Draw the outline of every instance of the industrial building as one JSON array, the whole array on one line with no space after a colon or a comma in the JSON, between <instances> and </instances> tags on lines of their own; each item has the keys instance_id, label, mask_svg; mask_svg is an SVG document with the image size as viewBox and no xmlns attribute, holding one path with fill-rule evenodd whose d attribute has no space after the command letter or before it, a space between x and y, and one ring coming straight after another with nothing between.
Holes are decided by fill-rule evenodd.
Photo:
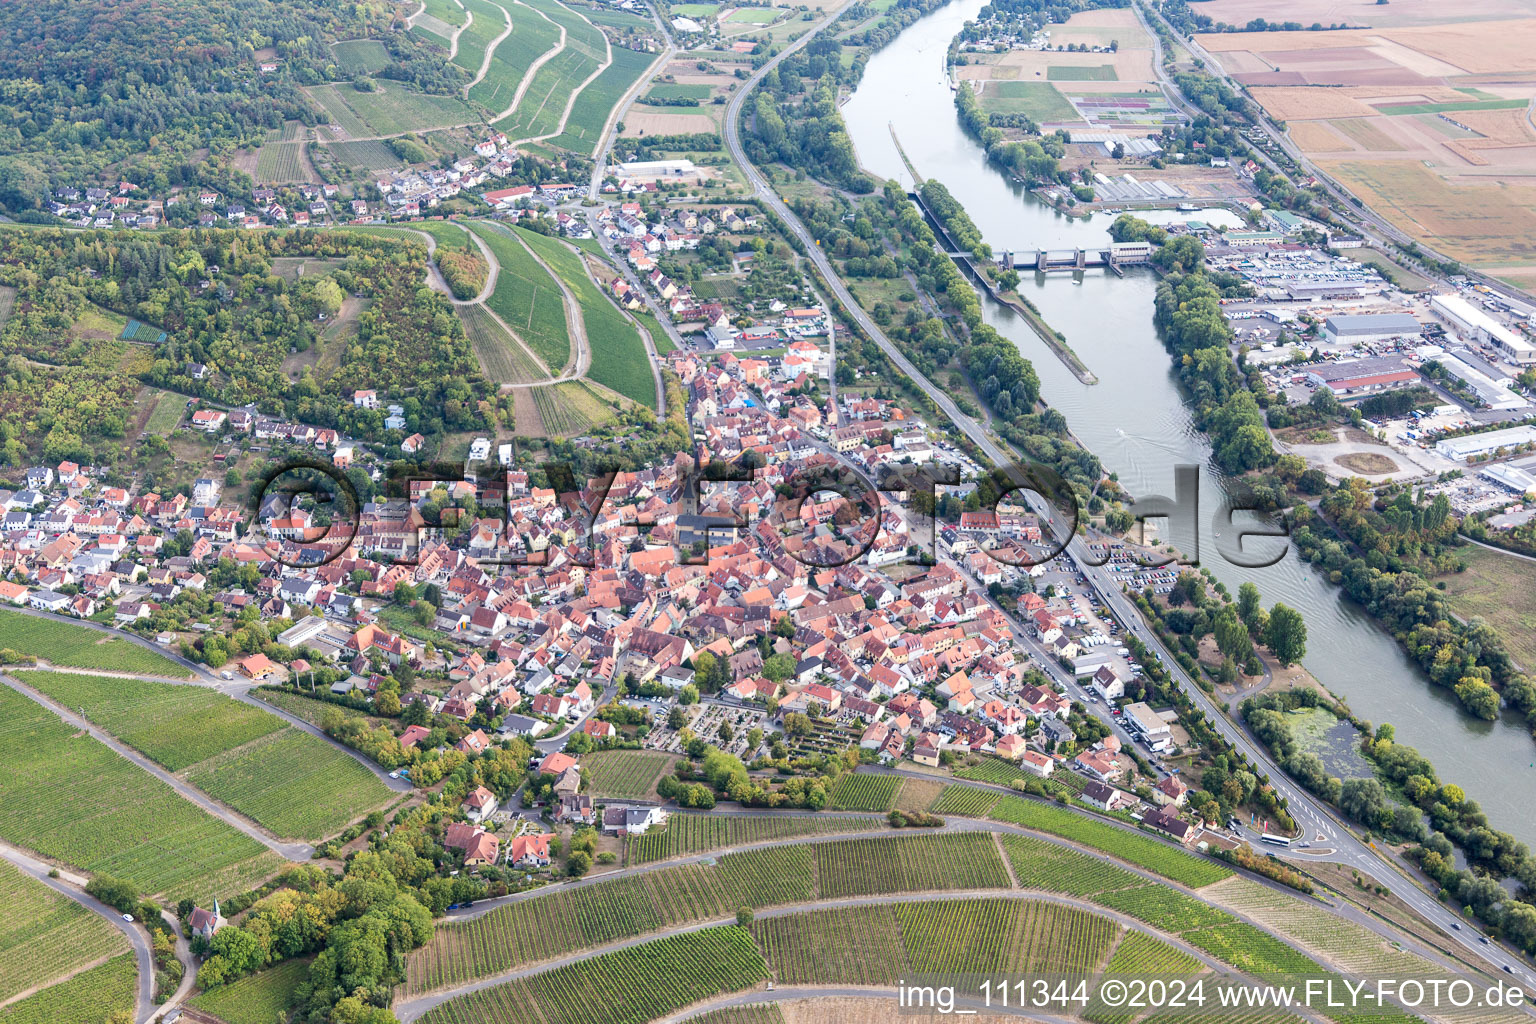
<instances>
[{"instance_id":1,"label":"industrial building","mask_svg":"<svg viewBox=\"0 0 1536 1024\"><path fill-rule=\"evenodd\" d=\"M1522 365L1536 363L1536 347L1514 330L1505 326L1458 295L1436 295L1431 298L1431 307L1446 323L1467 341L1490 345L1512 362Z\"/></svg>"},{"instance_id":2,"label":"industrial building","mask_svg":"<svg viewBox=\"0 0 1536 1024\"><path fill-rule=\"evenodd\" d=\"M1443 368L1466 384L1476 395L1481 403L1494 410L1508 410L1524 408L1528 404L1525 399L1458 356L1447 352L1428 357L1435 359Z\"/></svg>"},{"instance_id":3,"label":"industrial building","mask_svg":"<svg viewBox=\"0 0 1536 1024\"><path fill-rule=\"evenodd\" d=\"M1536 443L1536 427L1524 425L1446 439L1437 442L1435 446L1437 453L1456 461L1465 461L1470 458L1491 454L1501 448L1508 450L1524 444Z\"/></svg>"},{"instance_id":4,"label":"industrial building","mask_svg":"<svg viewBox=\"0 0 1536 1024\"><path fill-rule=\"evenodd\" d=\"M1315 385L1328 387L1339 397L1369 393L1411 385L1421 378L1416 371L1404 365L1400 358L1375 358L1326 363L1306 369L1306 376Z\"/></svg>"},{"instance_id":5,"label":"industrial building","mask_svg":"<svg viewBox=\"0 0 1536 1024\"><path fill-rule=\"evenodd\" d=\"M1396 338L1418 339L1422 333L1422 326L1412 315L1405 313L1383 313L1379 314L1342 314L1328 317L1325 322L1325 335L1330 344L1366 343Z\"/></svg>"}]
</instances>

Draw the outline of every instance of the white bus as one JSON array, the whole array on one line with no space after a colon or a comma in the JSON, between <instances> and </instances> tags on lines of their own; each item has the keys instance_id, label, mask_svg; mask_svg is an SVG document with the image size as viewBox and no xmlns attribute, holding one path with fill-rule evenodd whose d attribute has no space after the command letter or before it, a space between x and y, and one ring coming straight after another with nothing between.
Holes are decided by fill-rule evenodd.
<instances>
[{"instance_id":1,"label":"white bus","mask_svg":"<svg viewBox=\"0 0 1536 1024\"><path fill-rule=\"evenodd\" d=\"M1260 838L1261 842L1282 847L1290 847L1293 841L1283 836L1271 834L1266 832L1262 834Z\"/></svg>"}]
</instances>

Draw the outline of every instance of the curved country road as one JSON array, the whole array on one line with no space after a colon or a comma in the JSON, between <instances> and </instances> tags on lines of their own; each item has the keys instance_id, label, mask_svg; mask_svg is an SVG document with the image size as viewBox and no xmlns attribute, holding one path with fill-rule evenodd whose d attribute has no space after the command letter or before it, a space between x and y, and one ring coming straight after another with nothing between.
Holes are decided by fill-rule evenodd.
<instances>
[{"instance_id":1,"label":"curved country road","mask_svg":"<svg viewBox=\"0 0 1536 1024\"><path fill-rule=\"evenodd\" d=\"M0 856L26 874L64 896L108 920L128 938L136 957L138 969L138 991L135 1018L136 1024L145 1024L159 1009L153 1001L154 976L152 950L145 929L123 920L120 913L77 888L58 879L48 877L52 866L8 845L0 844Z\"/></svg>"}]
</instances>

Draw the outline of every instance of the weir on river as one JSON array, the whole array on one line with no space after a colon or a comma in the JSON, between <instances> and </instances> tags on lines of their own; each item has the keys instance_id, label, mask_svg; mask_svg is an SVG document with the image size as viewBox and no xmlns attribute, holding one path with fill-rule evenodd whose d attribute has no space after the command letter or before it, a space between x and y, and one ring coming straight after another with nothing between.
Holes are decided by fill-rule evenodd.
<instances>
[{"instance_id":1,"label":"weir on river","mask_svg":"<svg viewBox=\"0 0 1536 1024\"><path fill-rule=\"evenodd\" d=\"M1122 279L1105 274L1024 274L1018 286L1099 380L1086 385L1053 356L1019 313L983 294L984 317L1032 360L1040 377L1042 397L1065 416L1073 433L1134 495L1174 494L1174 469L1182 463L1200 466L1201 527L1207 538L1222 525L1210 523L1227 481L1211 463L1209 443L1193 424L1170 359L1152 323L1156 279L1150 269L1131 266ZM1258 585L1267 606L1280 601L1303 612L1310 632L1305 667L1363 718L1394 724L1398 741L1415 747L1483 806L1494 826L1536 845L1536 820L1525 811L1536 792L1536 770L1517 767L1536 762L1536 743L1519 721L1482 722L1464 715L1453 695L1432 686L1392 638L1292 552L1266 569L1240 569L1209 550L1204 565L1233 592L1246 580ZM958 0L912 24L868 62L861 84L841 110L861 162L873 175L915 187L914 174L940 181L961 202L993 250L1107 250L1112 214L1073 219L1056 212L988 163L981 147L960 129L945 68L946 48L967 19L974 19L985 0ZM1156 223L1195 219L1220 227L1240 223L1227 209L1144 211L1137 214ZM1194 539L1174 530L1168 540L1183 550ZM899 135L910 169L893 141Z\"/></svg>"}]
</instances>

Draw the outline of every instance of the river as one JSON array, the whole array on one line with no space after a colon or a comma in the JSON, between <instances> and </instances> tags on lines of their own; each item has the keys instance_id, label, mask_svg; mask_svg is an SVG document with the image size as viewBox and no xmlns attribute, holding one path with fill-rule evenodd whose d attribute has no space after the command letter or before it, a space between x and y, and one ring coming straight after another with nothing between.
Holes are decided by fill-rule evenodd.
<instances>
[{"instance_id":1,"label":"river","mask_svg":"<svg viewBox=\"0 0 1536 1024\"><path fill-rule=\"evenodd\" d=\"M1065 415L1073 432L1134 495L1172 494L1175 466L1196 463L1201 471L1202 564L1233 591L1250 579L1260 588L1266 607L1279 601L1304 611L1309 633L1305 667L1363 718L1395 725L1397 738L1430 758L1446 781L1454 781L1483 806L1493 824L1536 847L1536 821L1521 811L1536 793L1536 745L1517 717L1489 724L1465 716L1453 696L1431 685L1390 636L1293 553L1266 569L1244 569L1230 564L1215 550L1210 525L1224 487L1203 434L1196 430L1152 321L1156 276L1148 269L1130 269L1122 279L1096 269L1077 275L1025 276L1019 287L1099 379L1095 386L1080 383L1013 311L982 296L987 320L1018 345L1040 373L1043 398ZM1074 219L1058 214L986 162L982 148L960 130L945 72L945 54L950 41L984 0L957 0L913 24L869 62L859 87L841 109L862 165L873 174L912 186L901 152L921 176L939 179L961 201L994 250L1086 247L1104 244L1112 214ZM1151 221L1201 219L1221 225L1237 222L1229 211L1143 213ZM1188 551L1189 538L1175 531L1170 538Z\"/></svg>"}]
</instances>

